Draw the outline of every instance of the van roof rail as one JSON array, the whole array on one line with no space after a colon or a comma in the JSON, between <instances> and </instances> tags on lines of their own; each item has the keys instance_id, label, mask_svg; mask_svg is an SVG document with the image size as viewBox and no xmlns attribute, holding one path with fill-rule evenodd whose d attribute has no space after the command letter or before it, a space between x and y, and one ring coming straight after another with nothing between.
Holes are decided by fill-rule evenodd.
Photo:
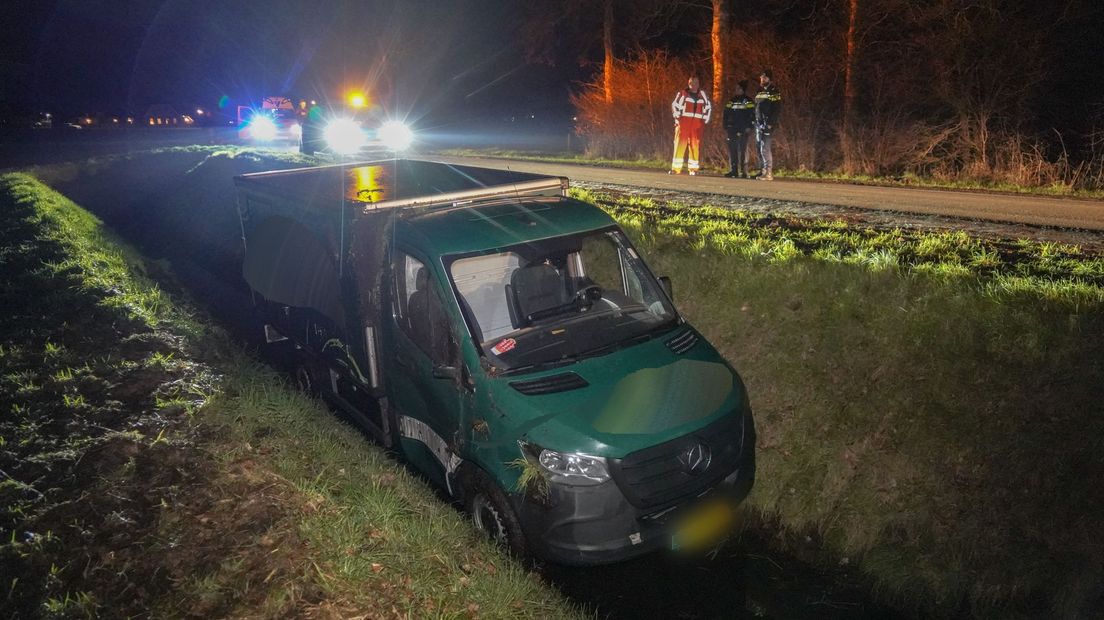
<instances>
[{"instance_id":1,"label":"van roof rail","mask_svg":"<svg viewBox=\"0 0 1104 620\"><path fill-rule=\"evenodd\" d=\"M568 178L411 159L390 159L253 173L236 176L233 181L240 189L282 200L293 200L302 205L312 205L319 210L328 210L343 204L354 204L368 210L438 206L508 197L564 196L568 187Z\"/></svg>"}]
</instances>

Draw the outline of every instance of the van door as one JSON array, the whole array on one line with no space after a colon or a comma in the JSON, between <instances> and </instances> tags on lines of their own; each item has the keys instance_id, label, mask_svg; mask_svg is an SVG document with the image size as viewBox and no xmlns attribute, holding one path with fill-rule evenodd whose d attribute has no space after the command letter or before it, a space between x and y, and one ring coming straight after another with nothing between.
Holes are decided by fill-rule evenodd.
<instances>
[{"instance_id":1,"label":"van door","mask_svg":"<svg viewBox=\"0 0 1104 620\"><path fill-rule=\"evenodd\" d=\"M406 252L396 250L393 272L393 328L385 356L388 367L388 389L397 412L403 451L414 465L452 490L450 477L460 462L457 452L458 431L466 400L458 379L459 373L449 376L447 369L457 369L460 365L458 351L439 288L424 261Z\"/></svg>"}]
</instances>

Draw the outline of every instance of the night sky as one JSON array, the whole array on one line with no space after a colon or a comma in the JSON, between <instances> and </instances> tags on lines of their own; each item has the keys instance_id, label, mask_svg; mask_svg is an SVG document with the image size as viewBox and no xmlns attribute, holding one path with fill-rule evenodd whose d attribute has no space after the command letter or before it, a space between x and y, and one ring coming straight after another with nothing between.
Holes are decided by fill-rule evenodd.
<instances>
[{"instance_id":1,"label":"night sky","mask_svg":"<svg viewBox=\"0 0 1104 620\"><path fill-rule=\"evenodd\" d=\"M555 13L560 3L552 0L335 0L311 2L300 0L16 0L5 3L4 25L0 32L0 108L51 111L63 117L92 113L139 115L154 103L213 105L224 95L233 104L255 102L264 96L282 94L298 99L330 100L353 88L363 88L386 110L416 110L417 116L444 122L532 113L564 121L572 115L569 94L597 72L601 58L599 32L567 32L568 25L548 42L542 63L529 62L534 53L525 38L524 20L536 5ZM1104 102L1104 10L1090 9L1101 1L1086 0L1089 18L1068 23L1061 31L1063 48L1051 70L1052 103L1037 108L1038 120L1050 126L1070 125ZM684 17L645 41L618 41L620 54L638 45L667 48L677 54L702 43L708 31L708 2L682 2ZM798 29L817 1L736 0L730 3L736 17L789 21ZM581 0L564 0L563 5L580 5Z\"/></svg>"},{"instance_id":2,"label":"night sky","mask_svg":"<svg viewBox=\"0 0 1104 620\"><path fill-rule=\"evenodd\" d=\"M422 0L305 2L294 0L196 2L180 0L65 0L22 2L20 11L7 10L0 46L0 98L8 105L30 106L68 116L93 112L140 114L151 103L214 105L224 95L235 103L254 101L271 94L326 101L354 88L362 89L385 108L417 109L421 115L447 119L521 113L569 115L568 93L573 81L582 76L580 66L532 65L525 60L515 28L519 3L481 0L435 1Z\"/></svg>"}]
</instances>

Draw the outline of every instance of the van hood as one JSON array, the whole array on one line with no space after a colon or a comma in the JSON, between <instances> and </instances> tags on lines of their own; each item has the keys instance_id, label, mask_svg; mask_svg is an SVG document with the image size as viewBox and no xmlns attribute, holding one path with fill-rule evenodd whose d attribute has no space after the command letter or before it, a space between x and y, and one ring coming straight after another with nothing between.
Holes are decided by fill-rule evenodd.
<instances>
[{"instance_id":1,"label":"van hood","mask_svg":"<svg viewBox=\"0 0 1104 620\"><path fill-rule=\"evenodd\" d=\"M494 401L505 417L516 423L515 432L517 439L532 442L544 448L615 458L692 432L727 414L740 412L745 400L745 389L739 377L712 346L691 328L683 326L663 335L600 357L585 359L569 366L530 375L501 377L493 380ZM564 389L541 394L523 394L518 388L540 381L564 384ZM672 349L671 341L687 342L689 333L697 341L680 353Z\"/></svg>"}]
</instances>

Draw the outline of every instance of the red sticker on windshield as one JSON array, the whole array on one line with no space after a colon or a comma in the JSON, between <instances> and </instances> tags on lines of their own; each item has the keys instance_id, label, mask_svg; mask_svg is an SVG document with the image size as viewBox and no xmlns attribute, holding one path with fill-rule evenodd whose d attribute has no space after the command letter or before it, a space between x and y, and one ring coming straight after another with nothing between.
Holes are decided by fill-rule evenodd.
<instances>
[{"instance_id":1,"label":"red sticker on windshield","mask_svg":"<svg viewBox=\"0 0 1104 620\"><path fill-rule=\"evenodd\" d=\"M496 344L490 351L496 355L501 355L513 349L516 345L516 341L512 338L507 338Z\"/></svg>"}]
</instances>

